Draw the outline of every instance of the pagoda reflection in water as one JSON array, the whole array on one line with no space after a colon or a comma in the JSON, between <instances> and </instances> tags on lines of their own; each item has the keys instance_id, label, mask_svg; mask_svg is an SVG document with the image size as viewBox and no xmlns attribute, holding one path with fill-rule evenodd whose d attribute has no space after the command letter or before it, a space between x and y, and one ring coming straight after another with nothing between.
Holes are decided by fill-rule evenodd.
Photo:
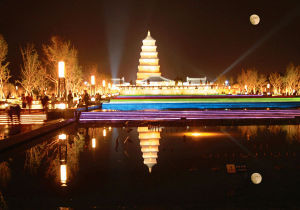
<instances>
[{"instance_id":1,"label":"pagoda reflection in water","mask_svg":"<svg viewBox=\"0 0 300 210\"><path fill-rule=\"evenodd\" d=\"M159 141L161 137L160 135L161 129L162 128L156 128L154 129L146 127L138 127L139 138L140 142L141 150L143 155L144 163L148 168L150 173L151 173L153 166L157 164L158 153L159 149Z\"/></svg>"}]
</instances>

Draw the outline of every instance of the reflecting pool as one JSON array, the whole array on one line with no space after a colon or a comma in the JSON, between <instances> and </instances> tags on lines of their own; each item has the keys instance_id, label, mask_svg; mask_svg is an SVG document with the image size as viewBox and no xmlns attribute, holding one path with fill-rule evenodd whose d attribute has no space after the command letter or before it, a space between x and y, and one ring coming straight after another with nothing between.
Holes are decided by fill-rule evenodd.
<instances>
[{"instance_id":1,"label":"reflecting pool","mask_svg":"<svg viewBox=\"0 0 300 210\"><path fill-rule=\"evenodd\" d=\"M299 207L298 190L300 183L300 125L220 126L199 126L187 125L183 127L170 127L144 124L139 127L97 127L97 125L73 125L34 141L29 145L17 148L10 152L14 155L2 154L0 166L0 209L7 207L11 209L55 209L63 207L88 209L94 208L177 208L216 207L224 208L241 207L281 207L286 208Z\"/></svg>"}]
</instances>

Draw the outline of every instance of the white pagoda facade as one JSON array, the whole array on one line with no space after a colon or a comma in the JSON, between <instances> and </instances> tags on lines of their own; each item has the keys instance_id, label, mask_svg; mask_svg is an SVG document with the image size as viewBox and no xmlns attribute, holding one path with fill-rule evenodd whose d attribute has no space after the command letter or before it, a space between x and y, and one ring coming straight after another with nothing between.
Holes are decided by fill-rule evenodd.
<instances>
[{"instance_id":1,"label":"white pagoda facade","mask_svg":"<svg viewBox=\"0 0 300 210\"><path fill-rule=\"evenodd\" d=\"M161 75L158 56L157 47L155 44L156 40L154 40L151 36L150 32L149 30L147 36L143 41L142 50L140 54L139 64L138 69L137 76L136 85L141 85L142 81L152 76L161 76Z\"/></svg>"},{"instance_id":2,"label":"white pagoda facade","mask_svg":"<svg viewBox=\"0 0 300 210\"><path fill-rule=\"evenodd\" d=\"M152 168L157 162L159 147L158 149L160 142L159 144L160 136L160 130L152 130L147 127L138 127L138 130L140 143L142 154L143 160L144 158L144 163L148 168L148 169L151 174Z\"/></svg>"}]
</instances>

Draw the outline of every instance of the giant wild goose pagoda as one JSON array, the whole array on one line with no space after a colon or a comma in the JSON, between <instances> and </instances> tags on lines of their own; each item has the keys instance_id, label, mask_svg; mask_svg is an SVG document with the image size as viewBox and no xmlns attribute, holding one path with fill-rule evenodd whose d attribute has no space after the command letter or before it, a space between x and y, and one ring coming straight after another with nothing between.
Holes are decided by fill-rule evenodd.
<instances>
[{"instance_id":1,"label":"giant wild goose pagoda","mask_svg":"<svg viewBox=\"0 0 300 210\"><path fill-rule=\"evenodd\" d=\"M218 94L217 90L212 83L207 82L207 77L203 76L196 78L186 77L186 81L175 81L162 76L160 69L156 40L152 36L149 30L146 37L142 42L143 43L141 49L136 81L135 85L127 82L126 83L124 78L116 78L112 79L113 84L119 89L121 95L187 95Z\"/></svg>"}]
</instances>

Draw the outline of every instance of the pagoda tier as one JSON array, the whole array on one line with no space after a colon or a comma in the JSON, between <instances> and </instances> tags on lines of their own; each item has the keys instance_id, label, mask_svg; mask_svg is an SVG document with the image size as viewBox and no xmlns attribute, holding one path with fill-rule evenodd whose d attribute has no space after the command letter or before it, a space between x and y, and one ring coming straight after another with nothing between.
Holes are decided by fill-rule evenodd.
<instances>
[{"instance_id":1,"label":"pagoda tier","mask_svg":"<svg viewBox=\"0 0 300 210\"><path fill-rule=\"evenodd\" d=\"M157 162L158 155L157 154L159 150L158 148L159 146L160 135L160 131L153 130L149 130L148 127L138 127L138 131L139 135L141 150L143 154L142 156L144 160L144 164L148 167L150 174L152 170L152 168Z\"/></svg>"},{"instance_id":2,"label":"pagoda tier","mask_svg":"<svg viewBox=\"0 0 300 210\"><path fill-rule=\"evenodd\" d=\"M136 84L139 85L140 82L150 77L151 76L161 76L159 62L157 50L157 46L155 44L156 40L153 39L150 34L149 30L147 36L143 41L143 46L141 47L142 51L140 54L141 58L139 60L139 64L138 68Z\"/></svg>"}]
</instances>

